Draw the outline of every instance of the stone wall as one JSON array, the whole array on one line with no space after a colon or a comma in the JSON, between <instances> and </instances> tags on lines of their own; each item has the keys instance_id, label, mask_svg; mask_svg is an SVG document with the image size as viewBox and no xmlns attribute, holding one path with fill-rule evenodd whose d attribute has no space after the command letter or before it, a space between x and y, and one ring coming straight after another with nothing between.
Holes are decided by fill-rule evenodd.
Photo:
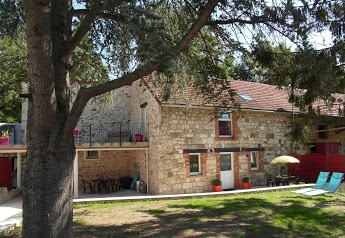
<instances>
[{"instance_id":1,"label":"stone wall","mask_svg":"<svg viewBox=\"0 0 345 238\"><path fill-rule=\"evenodd\" d=\"M114 151L99 151L99 159L87 159L85 151L78 152L78 161L79 169L78 173L79 187L81 190L82 186L82 180L89 180L96 179L100 177L116 178L117 179L121 177L133 177L135 172L139 172L141 177L146 174L145 159L145 150L138 151L128 150L118 150Z\"/></svg>"},{"instance_id":2,"label":"stone wall","mask_svg":"<svg viewBox=\"0 0 345 238\"><path fill-rule=\"evenodd\" d=\"M237 165L235 179L235 185L240 187L240 179L248 175L254 185L263 185L267 182L264 177L265 172L278 173L278 166L269 164L271 160L280 155L287 154L292 152L291 144L285 135L290 129L291 118L286 114L255 112L242 112L235 118L237 126L236 138L226 140L222 139L217 139L216 132L216 125L217 121L213 109L181 108L162 107L162 121L160 129L161 156L159 160L159 194L170 194L200 192L211 191L211 181L217 177L217 153L210 152L216 148L241 148L243 152L234 152L234 164ZM183 149L205 149L209 152L201 155L205 158L206 166L206 172L201 176L187 176L185 155L183 153ZM263 148L265 152L260 152L259 159L261 164L259 170L250 171L250 154L246 152L246 148Z\"/></svg>"},{"instance_id":3,"label":"stone wall","mask_svg":"<svg viewBox=\"0 0 345 238\"><path fill-rule=\"evenodd\" d=\"M149 141L150 145L149 150L149 160L148 162L149 178L146 177L146 174L140 178L148 185L148 192L151 194L159 194L160 181L158 176L161 168L160 163L162 142L161 144L161 136L160 129L162 121L161 118L161 107L157 101L147 89L145 85L140 83L140 81L137 81L132 84L132 90L131 117L131 121L134 123L140 123L140 105L146 104L146 122L148 123Z\"/></svg>"},{"instance_id":4,"label":"stone wall","mask_svg":"<svg viewBox=\"0 0 345 238\"><path fill-rule=\"evenodd\" d=\"M99 99L91 99L86 106L82 114L78 123L78 127L82 127L91 124L96 126L99 125L118 123L131 123L130 117L131 109L131 86L125 86L112 91L112 102L108 104L102 104Z\"/></svg>"}]
</instances>

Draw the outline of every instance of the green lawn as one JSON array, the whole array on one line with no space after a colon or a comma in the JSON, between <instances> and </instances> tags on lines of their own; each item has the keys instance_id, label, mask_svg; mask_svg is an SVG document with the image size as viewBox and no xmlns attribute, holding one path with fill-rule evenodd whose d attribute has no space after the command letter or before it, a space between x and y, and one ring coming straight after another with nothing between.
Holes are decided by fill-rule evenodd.
<instances>
[{"instance_id":1,"label":"green lawn","mask_svg":"<svg viewBox=\"0 0 345 238\"><path fill-rule=\"evenodd\" d=\"M288 191L276 191L272 192L260 192L242 195L172 200L138 201L128 202L102 203L76 204L74 210L74 237L83 237L87 238L96 237L190 237L289 237L345 237L345 194L328 194L310 197Z\"/></svg>"}]
</instances>

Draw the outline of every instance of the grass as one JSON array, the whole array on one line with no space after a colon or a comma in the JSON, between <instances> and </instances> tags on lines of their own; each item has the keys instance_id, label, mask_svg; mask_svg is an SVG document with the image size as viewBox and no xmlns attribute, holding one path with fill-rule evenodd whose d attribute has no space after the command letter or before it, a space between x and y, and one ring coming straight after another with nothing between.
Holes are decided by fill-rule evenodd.
<instances>
[{"instance_id":1,"label":"grass","mask_svg":"<svg viewBox=\"0 0 345 238\"><path fill-rule=\"evenodd\" d=\"M288 191L276 191L272 192L264 192L231 196L197 198L174 200L161 200L103 203L74 204L74 237L86 238L109 237L231 237L239 238L246 237L326 237L345 237L345 194L328 194L310 197ZM15 235L9 237L19 237Z\"/></svg>"}]
</instances>

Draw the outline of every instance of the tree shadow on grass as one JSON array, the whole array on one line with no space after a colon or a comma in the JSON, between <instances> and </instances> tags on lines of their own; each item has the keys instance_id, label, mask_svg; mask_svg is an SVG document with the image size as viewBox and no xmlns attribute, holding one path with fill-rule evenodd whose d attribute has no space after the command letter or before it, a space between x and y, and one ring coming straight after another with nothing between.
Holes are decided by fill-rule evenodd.
<instances>
[{"instance_id":1,"label":"tree shadow on grass","mask_svg":"<svg viewBox=\"0 0 345 238\"><path fill-rule=\"evenodd\" d=\"M282 200L282 204L275 204L259 198L243 198L227 199L221 198L208 202L200 200L173 203L166 208L168 209L154 208L151 203L147 208L145 207L138 212L147 214L151 219L136 221L126 224L121 225L93 226L89 224L85 224L82 220L75 222L74 227L75 237L91 238L92 237L192 237L196 238L201 237L324 237L340 237L344 235L345 219L344 213L330 212L327 210L316 207L310 207L309 197L302 197L292 196ZM314 198L317 204L330 202L327 199L319 198ZM121 219L121 217L114 217L114 219Z\"/></svg>"}]
</instances>

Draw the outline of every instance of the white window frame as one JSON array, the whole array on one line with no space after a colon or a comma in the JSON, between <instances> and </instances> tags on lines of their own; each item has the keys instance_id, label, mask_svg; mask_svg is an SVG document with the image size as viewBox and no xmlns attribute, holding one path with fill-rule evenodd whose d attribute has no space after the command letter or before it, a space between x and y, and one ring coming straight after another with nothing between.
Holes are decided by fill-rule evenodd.
<instances>
[{"instance_id":1,"label":"white window frame","mask_svg":"<svg viewBox=\"0 0 345 238\"><path fill-rule=\"evenodd\" d=\"M233 127L232 116L232 112L228 111L230 112L222 112L221 114L218 118L218 126L220 131L220 127L219 122L223 121L230 122L231 127L230 134L231 135L221 135L219 131L219 137L228 138L233 137ZM220 116L224 114L228 114L229 116L229 118L220 118L222 117Z\"/></svg>"},{"instance_id":2,"label":"white window frame","mask_svg":"<svg viewBox=\"0 0 345 238\"><path fill-rule=\"evenodd\" d=\"M250 154L250 160L251 166L251 170L259 170L259 155L258 151L251 151ZM256 163L256 167L252 167L253 155L254 154L256 154L256 161L255 161Z\"/></svg>"},{"instance_id":3,"label":"white window frame","mask_svg":"<svg viewBox=\"0 0 345 238\"><path fill-rule=\"evenodd\" d=\"M191 176L201 175L202 174L201 167L201 158L200 153L190 153L189 156L189 171ZM191 168L190 166L191 162L190 160L192 155L197 155L198 157L198 172L191 172Z\"/></svg>"}]
</instances>

